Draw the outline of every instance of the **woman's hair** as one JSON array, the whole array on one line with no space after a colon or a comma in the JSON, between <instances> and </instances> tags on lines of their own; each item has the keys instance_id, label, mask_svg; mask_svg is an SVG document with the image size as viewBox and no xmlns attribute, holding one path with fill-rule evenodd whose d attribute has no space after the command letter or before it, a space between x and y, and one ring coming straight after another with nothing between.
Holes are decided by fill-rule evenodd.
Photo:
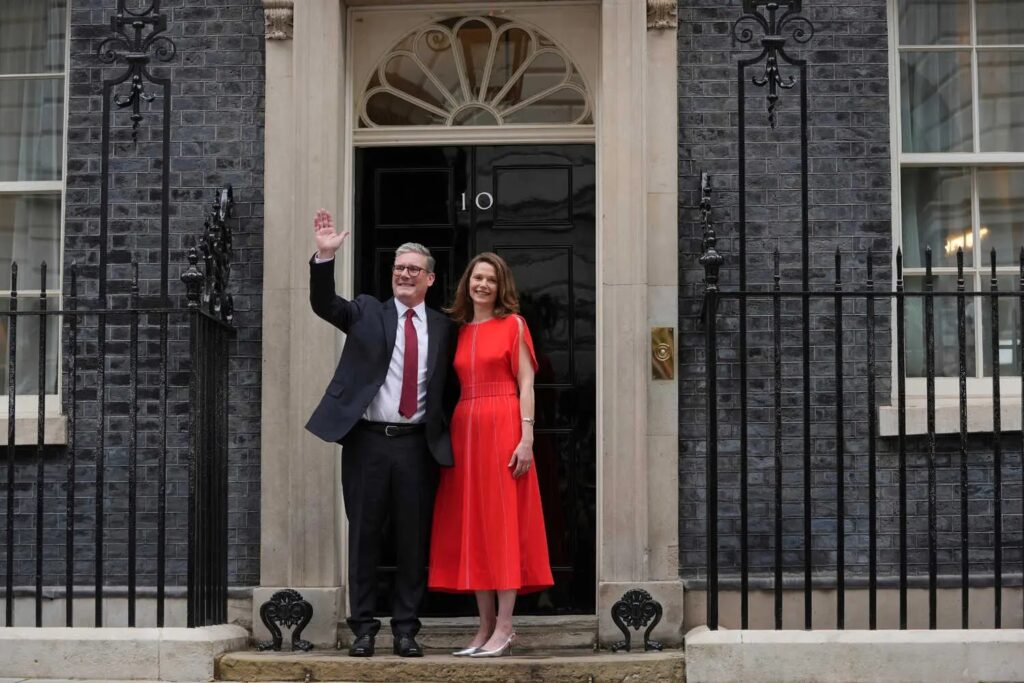
<instances>
[{"instance_id":1,"label":"woman's hair","mask_svg":"<svg viewBox=\"0 0 1024 683\"><path fill-rule=\"evenodd\" d=\"M463 324L473 322L474 307L469 291L471 274L478 263L488 263L495 269L497 284L494 313L495 317L504 317L510 314L519 312L519 302L514 280L508 265L503 258L492 252L481 252L470 261L460 279L455 293L454 302L450 307L444 309L455 321Z\"/></svg>"}]
</instances>

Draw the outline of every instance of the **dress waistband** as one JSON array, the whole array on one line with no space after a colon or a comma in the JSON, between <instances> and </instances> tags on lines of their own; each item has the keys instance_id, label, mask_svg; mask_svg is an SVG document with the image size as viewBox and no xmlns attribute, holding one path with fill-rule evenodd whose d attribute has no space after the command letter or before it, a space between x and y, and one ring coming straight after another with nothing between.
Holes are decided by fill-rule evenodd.
<instances>
[{"instance_id":1,"label":"dress waistband","mask_svg":"<svg viewBox=\"0 0 1024 683\"><path fill-rule=\"evenodd\" d=\"M460 399L463 400L493 396L518 395L518 386L516 382L512 381L500 381L498 382L486 382L469 385L462 385L461 390Z\"/></svg>"}]
</instances>

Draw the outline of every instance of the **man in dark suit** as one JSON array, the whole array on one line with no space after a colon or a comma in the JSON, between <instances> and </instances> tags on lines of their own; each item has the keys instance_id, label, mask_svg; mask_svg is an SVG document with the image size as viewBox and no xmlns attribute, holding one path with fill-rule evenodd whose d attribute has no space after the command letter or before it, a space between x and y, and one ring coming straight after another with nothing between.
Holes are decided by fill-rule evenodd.
<instances>
[{"instance_id":1,"label":"man in dark suit","mask_svg":"<svg viewBox=\"0 0 1024 683\"><path fill-rule=\"evenodd\" d=\"M392 274L393 297L383 302L366 294L349 301L335 294L333 257L350 233L336 231L330 214L321 208L314 220L317 252L310 262L310 300L314 313L347 334L341 359L306 428L322 440L342 442L342 490L349 522L349 625L355 637L348 653L353 656L372 656L380 621L372 617L376 601L376 575L385 520L390 517L396 543L397 568L391 620L395 654L416 658L424 653L414 638L421 627L417 614L426 586L426 565L438 465L451 467L453 460L448 428L451 387L446 383L455 336L452 321L423 304L428 288L435 282L434 260L424 246L408 242L397 249Z\"/></svg>"}]
</instances>

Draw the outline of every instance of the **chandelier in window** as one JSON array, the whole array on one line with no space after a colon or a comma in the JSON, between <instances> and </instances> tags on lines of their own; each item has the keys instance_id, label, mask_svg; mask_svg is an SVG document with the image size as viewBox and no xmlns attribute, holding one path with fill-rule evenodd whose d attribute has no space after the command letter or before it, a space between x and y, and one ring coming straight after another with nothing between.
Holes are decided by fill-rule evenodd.
<instances>
[{"instance_id":1,"label":"chandelier in window","mask_svg":"<svg viewBox=\"0 0 1024 683\"><path fill-rule=\"evenodd\" d=\"M515 21L492 17L468 16L453 18L426 25L407 35L384 56L369 79L360 102L359 127L364 128L387 126L453 126L584 125L594 123L589 93L579 71L568 55L549 38L534 28Z\"/></svg>"}]
</instances>

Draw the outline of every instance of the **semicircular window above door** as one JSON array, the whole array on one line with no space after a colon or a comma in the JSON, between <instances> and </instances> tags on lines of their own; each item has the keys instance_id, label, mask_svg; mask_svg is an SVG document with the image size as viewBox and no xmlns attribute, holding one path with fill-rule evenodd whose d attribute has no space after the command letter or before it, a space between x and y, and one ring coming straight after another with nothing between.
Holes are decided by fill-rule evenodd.
<instances>
[{"instance_id":1,"label":"semicircular window above door","mask_svg":"<svg viewBox=\"0 0 1024 683\"><path fill-rule=\"evenodd\" d=\"M567 53L537 29L519 22L493 17L465 16L427 24L407 35L392 48L378 64L365 87L360 101L359 128L371 128L389 126L504 126L527 125L593 125L591 97L579 70Z\"/></svg>"}]
</instances>

